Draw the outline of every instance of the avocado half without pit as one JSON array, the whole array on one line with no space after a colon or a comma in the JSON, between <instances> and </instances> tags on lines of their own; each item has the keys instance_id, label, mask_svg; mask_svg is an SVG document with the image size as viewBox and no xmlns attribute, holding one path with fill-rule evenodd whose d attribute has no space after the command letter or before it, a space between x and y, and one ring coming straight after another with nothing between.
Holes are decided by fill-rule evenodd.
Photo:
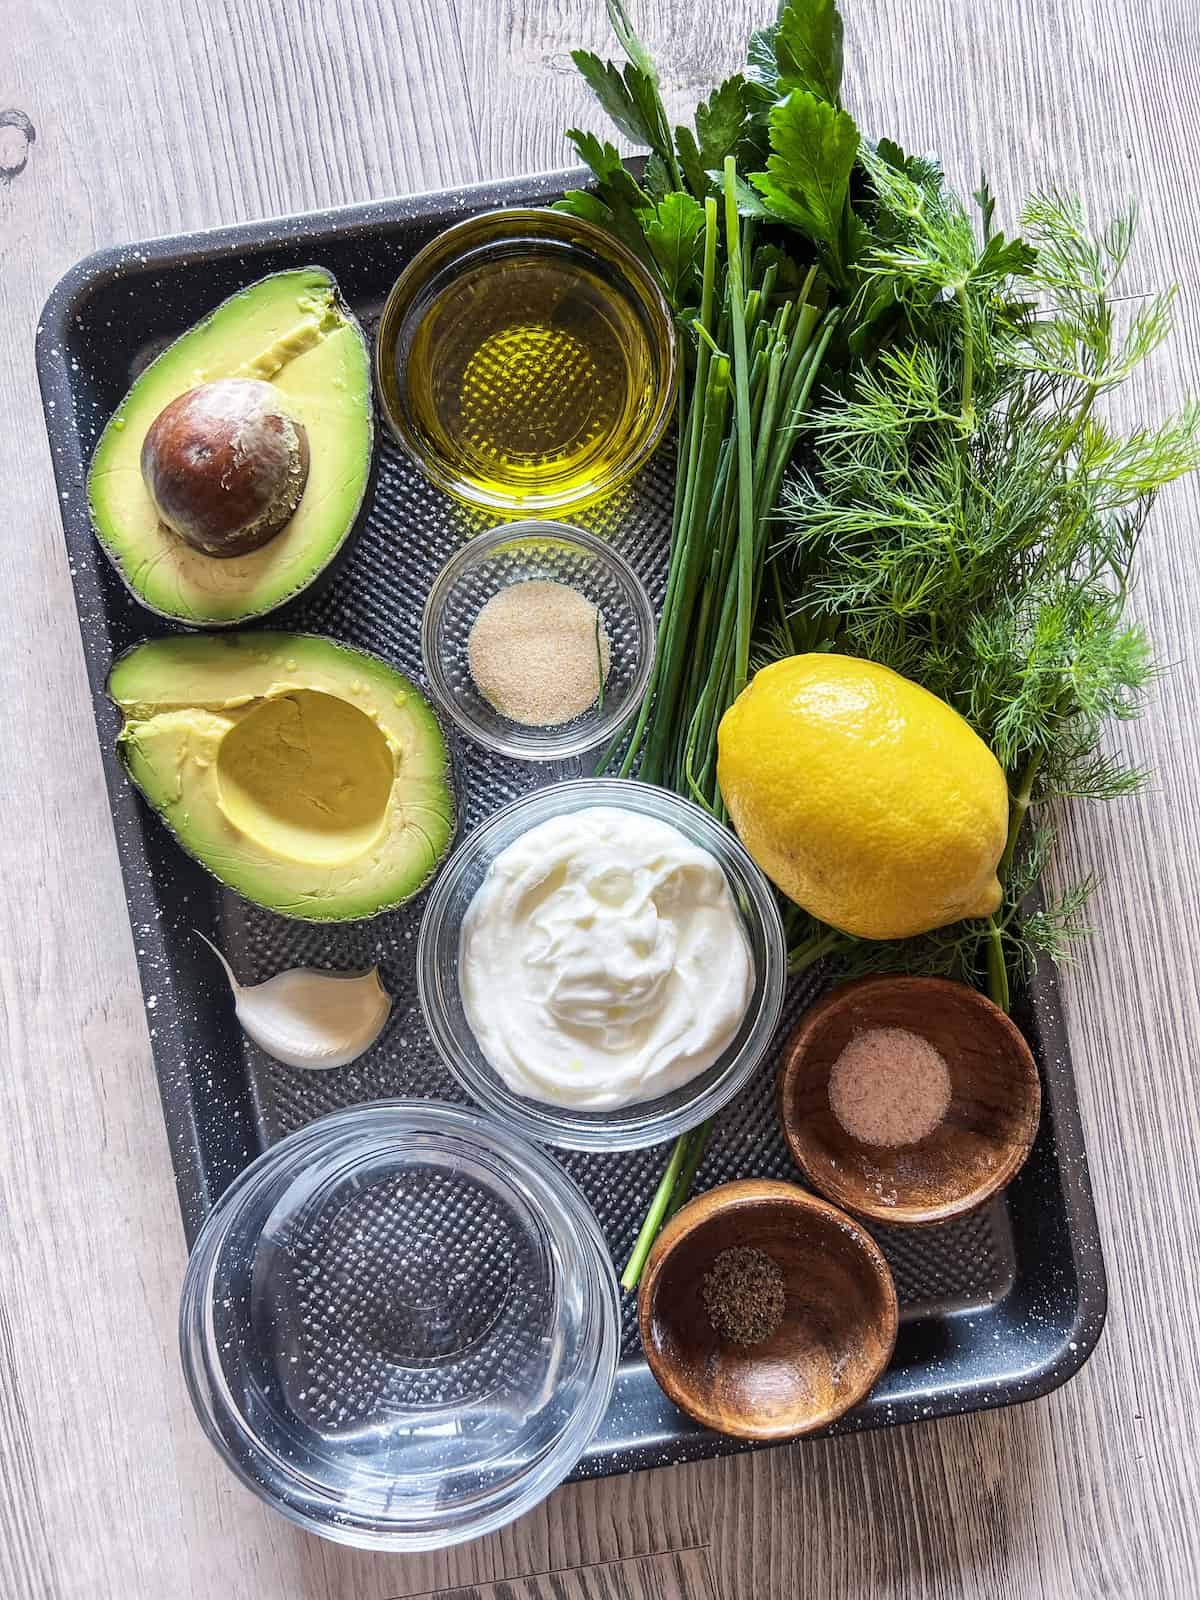
<instances>
[{"instance_id":1,"label":"avocado half without pit","mask_svg":"<svg viewBox=\"0 0 1200 1600\"><path fill-rule=\"evenodd\" d=\"M100 436L88 476L89 507L97 537L127 586L148 609L194 626L228 626L263 615L299 595L325 571L353 532L367 492L373 445L369 352L364 336L325 269L311 267L273 274L234 294L162 352L135 381Z\"/></svg>"},{"instance_id":2,"label":"avocado half without pit","mask_svg":"<svg viewBox=\"0 0 1200 1600\"><path fill-rule=\"evenodd\" d=\"M244 898L284 915L311 921L359 920L398 907L426 885L451 845L456 813L445 738L434 712L414 684L382 660L324 638L296 633L246 632L179 636L145 642L117 660L109 676L109 694L124 715L117 751L134 783L189 853Z\"/></svg>"}]
</instances>

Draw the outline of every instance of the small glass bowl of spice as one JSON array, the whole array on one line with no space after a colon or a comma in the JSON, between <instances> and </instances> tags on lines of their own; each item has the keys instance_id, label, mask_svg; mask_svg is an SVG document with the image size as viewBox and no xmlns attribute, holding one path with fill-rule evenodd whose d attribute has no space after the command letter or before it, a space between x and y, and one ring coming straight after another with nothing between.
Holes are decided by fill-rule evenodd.
<instances>
[{"instance_id":1,"label":"small glass bowl of spice","mask_svg":"<svg viewBox=\"0 0 1200 1600\"><path fill-rule=\"evenodd\" d=\"M468 541L447 563L431 587L422 622L422 649L426 676L435 699L469 736L491 750L523 760L562 762L614 738L644 697L654 659L654 614L644 587L628 563L605 541L567 524L538 521L505 525Z\"/></svg>"}]
</instances>

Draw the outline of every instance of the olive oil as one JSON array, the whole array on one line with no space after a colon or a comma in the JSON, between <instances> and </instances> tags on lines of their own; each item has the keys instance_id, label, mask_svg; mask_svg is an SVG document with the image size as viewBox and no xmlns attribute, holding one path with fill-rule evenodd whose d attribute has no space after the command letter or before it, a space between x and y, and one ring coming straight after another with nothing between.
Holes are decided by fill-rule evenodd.
<instances>
[{"instance_id":1,"label":"olive oil","mask_svg":"<svg viewBox=\"0 0 1200 1600\"><path fill-rule=\"evenodd\" d=\"M431 284L420 308L397 330L381 330L381 352L393 354L395 372L403 374L405 419L423 454L438 460L446 483L470 500L536 510L583 503L610 488L644 437L661 402L661 367L642 308L608 262L557 241L526 238L480 252Z\"/></svg>"}]
</instances>

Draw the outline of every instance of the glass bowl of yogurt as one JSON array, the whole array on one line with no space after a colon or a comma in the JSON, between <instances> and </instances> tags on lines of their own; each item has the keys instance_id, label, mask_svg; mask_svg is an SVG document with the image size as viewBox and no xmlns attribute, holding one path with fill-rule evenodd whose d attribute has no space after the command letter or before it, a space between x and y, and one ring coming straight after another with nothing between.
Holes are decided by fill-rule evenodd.
<instances>
[{"instance_id":1,"label":"glass bowl of yogurt","mask_svg":"<svg viewBox=\"0 0 1200 1600\"><path fill-rule=\"evenodd\" d=\"M473 1100L540 1142L580 1150L632 1149L657 1144L697 1125L730 1101L760 1065L780 1020L786 982L786 945L774 892L732 832L699 807L651 784L600 778L558 782L500 809L468 836L438 877L427 904L418 946L418 987L427 1028L451 1072Z\"/></svg>"}]
</instances>

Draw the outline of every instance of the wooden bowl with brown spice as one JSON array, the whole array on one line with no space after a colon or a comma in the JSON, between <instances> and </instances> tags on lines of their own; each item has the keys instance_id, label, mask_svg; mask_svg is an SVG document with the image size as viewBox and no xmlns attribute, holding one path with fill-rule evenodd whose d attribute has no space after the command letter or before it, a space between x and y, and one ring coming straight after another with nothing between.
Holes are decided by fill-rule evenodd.
<instances>
[{"instance_id":1,"label":"wooden bowl with brown spice","mask_svg":"<svg viewBox=\"0 0 1200 1600\"><path fill-rule=\"evenodd\" d=\"M1027 1042L1011 1019L983 995L966 985L937 978L896 976L861 979L838 986L807 1012L785 1047L778 1083L783 1129L794 1159L815 1188L835 1203L863 1217L898 1224L941 1223L977 1208L1011 1181L1026 1160L1037 1133L1041 1096L1037 1067Z\"/></svg>"},{"instance_id":2,"label":"wooden bowl with brown spice","mask_svg":"<svg viewBox=\"0 0 1200 1600\"><path fill-rule=\"evenodd\" d=\"M877 1245L855 1220L794 1184L754 1179L727 1183L694 1199L674 1216L655 1242L642 1277L638 1305L642 1345L654 1376L671 1400L696 1420L717 1431L744 1439L779 1440L812 1432L834 1422L867 1394L891 1361L898 1323L897 1297L890 1270Z\"/></svg>"}]
</instances>

